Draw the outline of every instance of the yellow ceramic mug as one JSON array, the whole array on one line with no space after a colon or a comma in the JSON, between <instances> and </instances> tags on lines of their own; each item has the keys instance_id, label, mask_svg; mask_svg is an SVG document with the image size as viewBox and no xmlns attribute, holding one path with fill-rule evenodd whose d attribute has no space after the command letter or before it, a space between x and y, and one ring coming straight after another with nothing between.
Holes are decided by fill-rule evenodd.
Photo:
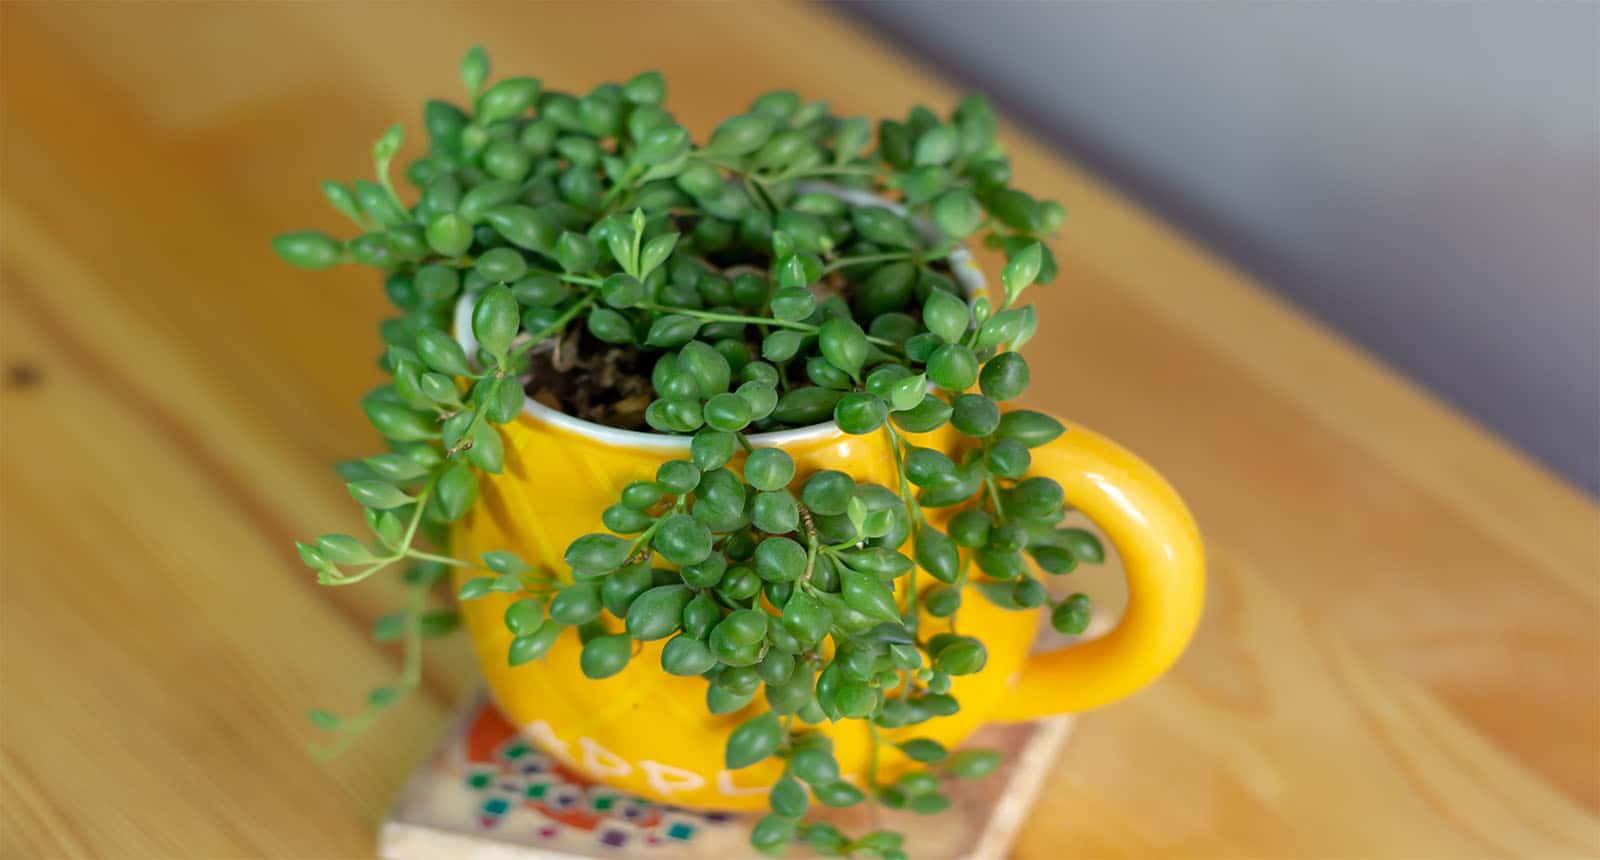
<instances>
[{"instance_id":1,"label":"yellow ceramic mug","mask_svg":"<svg viewBox=\"0 0 1600 860\"><path fill-rule=\"evenodd\" d=\"M1121 623L1103 637L1046 654L1028 655L1037 626L1037 613L1000 610L976 593L964 595L960 629L985 641L989 661L982 672L953 679L960 713L881 734L887 741L926 736L953 746L986 720L1018 720L1083 710L1123 697L1154 679L1178 657L1194 630L1202 607L1203 557L1196 527L1180 499L1160 475L1129 452L1089 430L1070 425L1061 438L1033 451L1033 471L1061 482L1067 502L1093 520L1116 547L1126 570L1130 599ZM625 791L666 802L712 809L758 808L780 769L775 760L732 773L722 768L725 741L732 728L765 706L759 697L742 712L714 717L705 710L705 680L667 675L659 666L661 642L649 642L619 675L592 681L579 672L577 636L569 631L544 659L513 668L506 662L511 636L501 619L511 597L495 594L461 606L490 688L503 713L547 751L575 768ZM497 548L517 551L534 566L563 570L562 556L569 541L599 528L600 515L630 480L651 478L662 461L687 455L687 438L616 430L580 421L530 401L519 419L505 426L506 469L482 481L480 502L454 529L455 550L469 558ZM861 480L894 486L893 461L883 435L849 436L831 424L752 437L754 445L782 447L795 458L800 479L821 468L841 469ZM859 720L828 726L843 774L859 774L867 768L867 729ZM910 437L918 445L953 451L959 439L949 431ZM891 746L879 767L888 778L905 762Z\"/></svg>"},{"instance_id":2,"label":"yellow ceramic mug","mask_svg":"<svg viewBox=\"0 0 1600 860\"><path fill-rule=\"evenodd\" d=\"M921 736L954 746L987 720L1014 721L1080 711L1124 697L1156 678L1176 660L1196 628L1203 602L1203 551L1195 523L1174 490L1148 465L1106 438L1070 423L1062 437L1032 451L1032 472L1060 482L1068 506L1086 514L1113 543L1125 567L1130 599L1120 624L1104 636L1053 652L1030 655L1039 613L997 609L975 591L963 595L959 629L984 641L989 656L983 672L955 677L951 692L962 705L959 713L879 734L888 743ZM622 790L669 804L731 810L762 808L782 766L772 759L732 773L723 767L724 748L731 729L766 707L760 696L742 711L714 717L705 708L705 680L668 675L659 665L663 641L644 643L622 673L591 681L579 671L579 638L569 630L543 659L512 668L506 658L512 637L502 621L511 596L493 594L461 605L491 693L505 716L547 752L575 769ZM689 438L619 430L575 419L529 399L517 420L504 426L505 470L481 480L481 500L452 530L453 549L465 558L501 548L517 552L533 566L566 573L562 557L569 542L601 528L601 515L629 481L652 478L662 461L687 457ZM893 458L883 433L850 436L831 423L751 437L753 445L783 448L797 462L797 486L818 469L839 469L859 480L896 486ZM831 736L842 775L859 780L867 768L870 744L863 720L816 727ZM948 427L930 434L910 434L912 443L956 455L963 438ZM950 257L956 276L970 293L983 290L983 278L963 249ZM878 764L880 778L890 779L909 762L895 747L885 745ZM468 301L459 306L457 333L472 355ZM943 620L923 618L925 629Z\"/></svg>"}]
</instances>

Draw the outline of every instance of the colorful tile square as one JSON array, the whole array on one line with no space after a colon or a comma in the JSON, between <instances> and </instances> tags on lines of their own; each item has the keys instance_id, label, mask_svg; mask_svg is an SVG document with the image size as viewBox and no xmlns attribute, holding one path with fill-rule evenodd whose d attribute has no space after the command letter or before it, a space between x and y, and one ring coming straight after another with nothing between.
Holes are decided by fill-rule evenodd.
<instances>
[{"instance_id":1,"label":"colorful tile square","mask_svg":"<svg viewBox=\"0 0 1600 860\"><path fill-rule=\"evenodd\" d=\"M509 760L514 761L526 755L532 751L527 744L519 742L511 745L502 751L502 756Z\"/></svg>"},{"instance_id":2,"label":"colorful tile square","mask_svg":"<svg viewBox=\"0 0 1600 860\"><path fill-rule=\"evenodd\" d=\"M695 831L695 827L687 822L674 822L667 827L666 832L667 836L672 839L682 841L686 841L692 837Z\"/></svg>"}]
</instances>

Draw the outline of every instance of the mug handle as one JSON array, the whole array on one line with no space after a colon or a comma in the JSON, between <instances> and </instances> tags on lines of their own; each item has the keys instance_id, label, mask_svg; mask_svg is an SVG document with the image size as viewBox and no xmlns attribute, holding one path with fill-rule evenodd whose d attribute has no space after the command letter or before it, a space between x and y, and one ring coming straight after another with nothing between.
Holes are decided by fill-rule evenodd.
<instances>
[{"instance_id":1,"label":"mug handle","mask_svg":"<svg viewBox=\"0 0 1600 860\"><path fill-rule=\"evenodd\" d=\"M1087 429L1063 422L1067 429L1056 439L1032 451L1032 472L1050 477L1062 484L1067 504L1081 511L1109 537L1124 565L1129 600L1120 624L1103 636L1050 652L1030 655L1008 694L993 712L994 719L1012 721L1083 711L1125 697L1156 679L1175 662L1192 638L1204 604L1204 551L1194 519L1176 492L1153 468L1114 442Z\"/></svg>"}]
</instances>

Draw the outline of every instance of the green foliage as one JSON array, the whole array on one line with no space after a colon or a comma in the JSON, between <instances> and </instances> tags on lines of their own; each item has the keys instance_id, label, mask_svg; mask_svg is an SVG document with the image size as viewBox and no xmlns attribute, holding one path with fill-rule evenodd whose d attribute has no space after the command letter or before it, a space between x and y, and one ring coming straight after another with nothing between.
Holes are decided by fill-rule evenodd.
<instances>
[{"instance_id":1,"label":"green foliage","mask_svg":"<svg viewBox=\"0 0 1600 860\"><path fill-rule=\"evenodd\" d=\"M1014 188L988 103L973 96L944 116L918 105L903 119L842 118L788 90L765 94L698 144L668 111L665 80L653 71L582 93L552 92L531 76L491 80L488 55L474 47L459 67L467 98L424 105L425 152L402 172L415 188L408 205L389 178L402 133L394 126L373 145L374 180L322 184L326 201L356 225L348 240L309 230L281 234L272 245L289 264L315 270L351 261L380 268L397 316L384 322L382 368L394 378L361 402L389 451L342 467L349 493L361 505L371 539L329 533L297 547L321 583L341 587L399 568L409 603L374 626L378 639L405 643L406 666L399 682L374 689L356 717L311 712L336 752L419 683L421 640L455 627L455 613L429 606L451 567L467 569L457 599L507 594L510 666L544 658L568 628L578 628L583 674L604 679L625 670L641 641L665 640L659 669L673 675L705 677L707 709L732 714L761 696L767 707L731 733L725 755L731 769L778 757L785 769L751 843L766 852L800 840L826 855L904 857L900 835L881 830L853 838L807 817L813 802L832 808L870 801L931 814L948 806L941 779L982 776L999 766L998 755L916 739L899 745L920 766L888 784L877 779L878 729L909 727L959 710L950 678L985 670L988 652L980 639L956 634L964 595L1013 609L1047 606L1057 630L1083 633L1091 613L1083 594L1053 604L1030 567L1060 575L1105 556L1092 533L1062 526L1064 495L1054 480L1029 474L1031 450L1065 431L1045 414L999 407L1026 392L1030 366L1017 351L1038 329L1026 289L1053 281L1058 267L1043 239L1065 219L1064 209ZM580 326L600 341L646 355L654 396L644 418L656 432L691 436L688 454L628 483L595 532L574 540L556 567L532 566L508 551L456 558L443 543L449 525L474 507L479 478L507 467L499 426L519 415L531 349ZM756 434L831 420L849 434L881 434L895 458L893 486L860 482L843 470L799 474L789 453L755 444ZM827 738L806 728L824 721L861 720L874 737L872 769L858 785L843 780ZM1005 255L998 298L962 295L949 260L962 242L981 242ZM907 437L951 424L962 437L957 451L932 451ZM470 308L471 351L451 334L455 308L463 300ZM956 512L941 529L929 513L940 507Z\"/></svg>"}]
</instances>

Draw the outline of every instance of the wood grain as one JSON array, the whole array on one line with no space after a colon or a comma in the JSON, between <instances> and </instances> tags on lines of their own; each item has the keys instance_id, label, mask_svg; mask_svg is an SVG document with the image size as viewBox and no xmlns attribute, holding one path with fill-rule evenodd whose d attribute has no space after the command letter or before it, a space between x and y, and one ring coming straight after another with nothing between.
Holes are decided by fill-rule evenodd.
<instances>
[{"instance_id":1,"label":"wood grain","mask_svg":"<svg viewBox=\"0 0 1600 860\"><path fill-rule=\"evenodd\" d=\"M302 754L307 706L347 705L394 669L395 655L370 643L364 629L394 598L382 588L318 590L293 557L292 538L358 523L326 464L374 445L354 401L372 383L382 296L368 272L298 275L271 257L266 238L288 227L341 228L315 192L318 178L363 175L372 137L427 95L454 93L455 58L482 39L499 64L575 88L656 66L669 74L672 108L697 132L773 85L831 98L840 110L880 115L917 100L948 106L958 93L934 74L816 7L708 5L5 5L1 6L0 326L0 857L369 857L378 816L472 677L460 642L432 652L425 695L384 722L378 736L326 769ZM1052 335L1032 345L1037 402L1118 438L1164 470L1192 503L1215 556L1212 607L1193 650L1166 683L1081 721L1015 851L1018 857L1563 857L1600 855L1600 518L1593 502L1297 312L1019 129L1006 128L1021 184L1067 204L1060 282L1039 301Z\"/></svg>"}]
</instances>

